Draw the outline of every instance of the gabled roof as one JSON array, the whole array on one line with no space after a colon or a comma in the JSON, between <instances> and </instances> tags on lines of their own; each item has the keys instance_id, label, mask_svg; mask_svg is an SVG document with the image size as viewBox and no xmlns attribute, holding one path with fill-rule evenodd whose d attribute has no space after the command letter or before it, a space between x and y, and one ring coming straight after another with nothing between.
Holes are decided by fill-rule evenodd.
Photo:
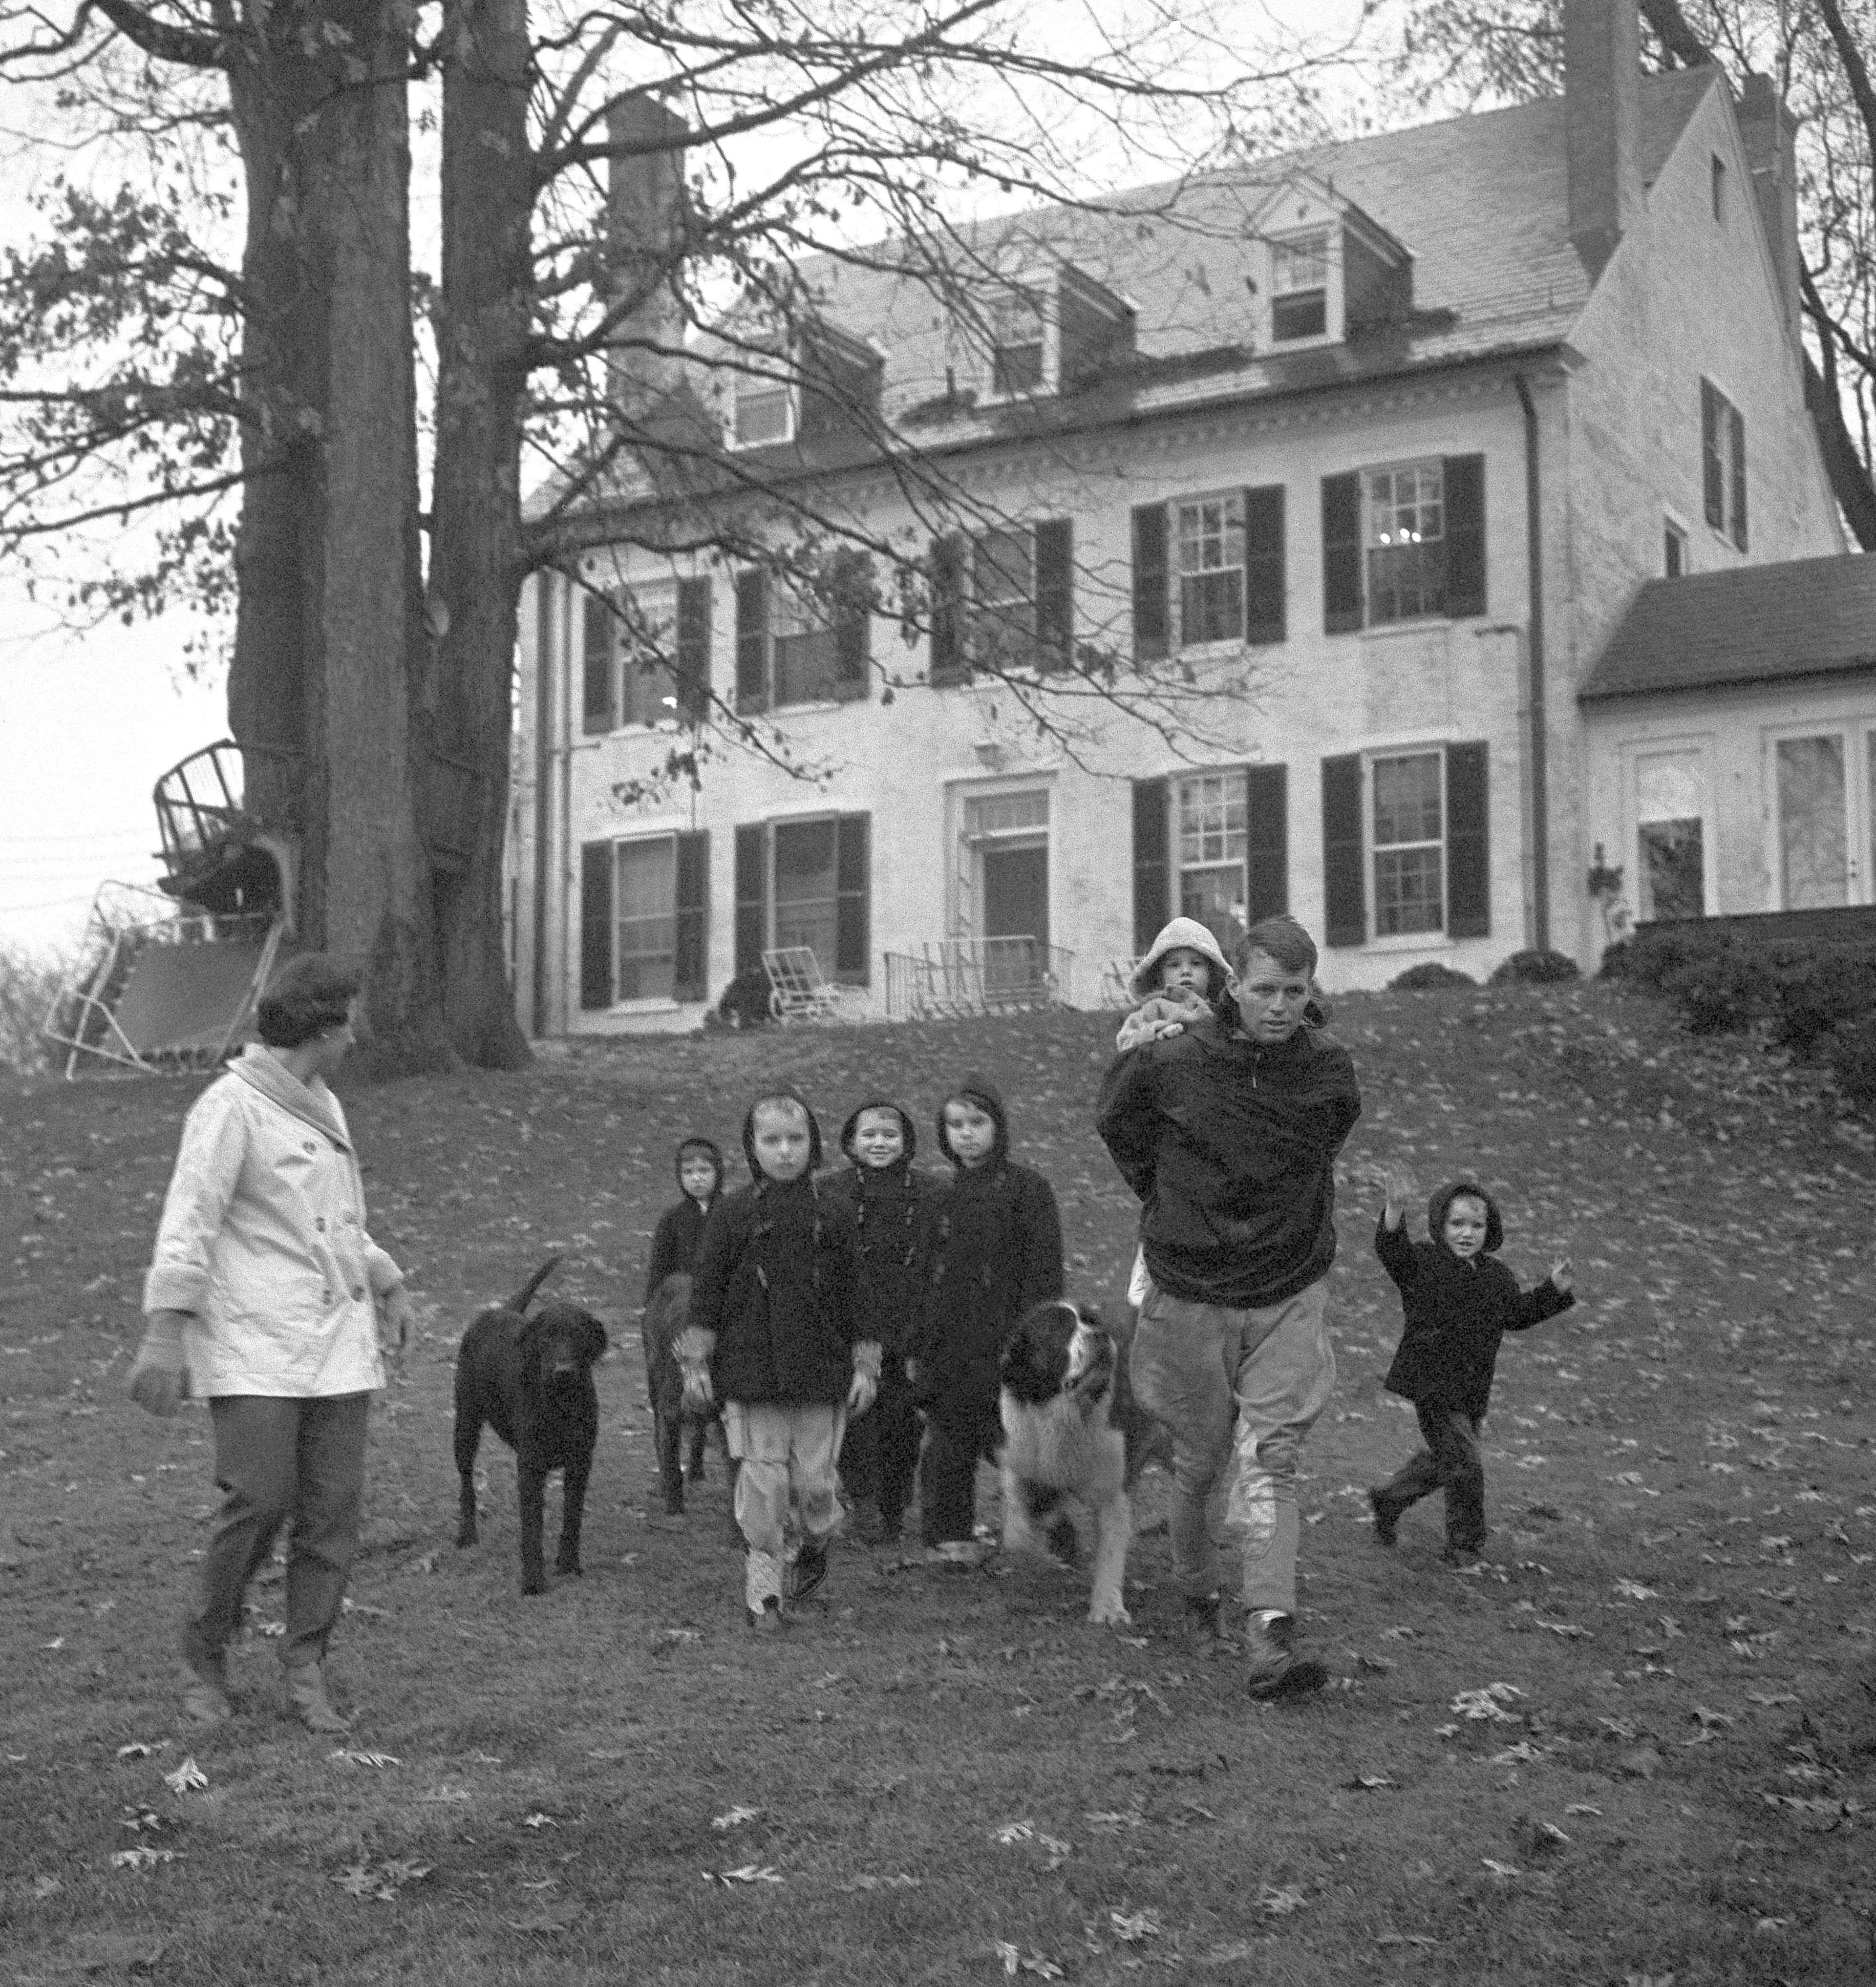
<instances>
[{"instance_id":1,"label":"gabled roof","mask_svg":"<svg viewBox=\"0 0 1876 1987\"><path fill-rule=\"evenodd\" d=\"M1065 258L1139 305L1138 350L1149 366L1132 398L1135 409L1385 373L1557 342L1569 332L1591 288L1569 237L1564 102L1554 98L1280 156L1238 169L1123 193L1101 213L1053 206L977 224L964 233L972 254L1005 265ZM1397 332L1340 347L1291 354L1246 353L1256 315L1246 282L1260 270L1257 221L1277 188L1301 173L1324 183L1404 245L1414 258L1414 319ZM804 262L801 273L830 319L890 353L883 411L892 420L940 393L960 355L940 302L918 281L822 256ZM1710 67L1641 79L1638 164L1644 185L1652 184L1702 97L1724 83ZM1203 377L1151 384L1152 363L1203 353L1219 355Z\"/></svg>"},{"instance_id":2,"label":"gabled roof","mask_svg":"<svg viewBox=\"0 0 1876 1987\"><path fill-rule=\"evenodd\" d=\"M1861 670L1876 670L1876 556L1851 554L1737 568L1675 579L1651 580L1642 586L1611 640L1577 693L1581 702L1780 683Z\"/></svg>"}]
</instances>

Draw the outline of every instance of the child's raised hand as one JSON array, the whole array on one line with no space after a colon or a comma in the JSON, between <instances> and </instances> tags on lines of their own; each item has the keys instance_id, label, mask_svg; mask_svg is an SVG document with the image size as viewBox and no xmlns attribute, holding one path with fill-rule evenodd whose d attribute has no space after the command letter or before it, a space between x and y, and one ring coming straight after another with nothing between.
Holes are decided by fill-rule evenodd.
<instances>
[{"instance_id":1,"label":"child's raised hand","mask_svg":"<svg viewBox=\"0 0 1876 1987\"><path fill-rule=\"evenodd\" d=\"M1407 1207L1415 1193L1412 1176L1403 1168L1397 1166L1389 1169L1385 1177L1385 1204L1383 1219L1388 1229L1399 1228Z\"/></svg>"},{"instance_id":2,"label":"child's raised hand","mask_svg":"<svg viewBox=\"0 0 1876 1987\"><path fill-rule=\"evenodd\" d=\"M1550 1267L1550 1280L1559 1292L1569 1293L1572 1288L1573 1277L1573 1267L1571 1259L1567 1257L1554 1261Z\"/></svg>"}]
</instances>

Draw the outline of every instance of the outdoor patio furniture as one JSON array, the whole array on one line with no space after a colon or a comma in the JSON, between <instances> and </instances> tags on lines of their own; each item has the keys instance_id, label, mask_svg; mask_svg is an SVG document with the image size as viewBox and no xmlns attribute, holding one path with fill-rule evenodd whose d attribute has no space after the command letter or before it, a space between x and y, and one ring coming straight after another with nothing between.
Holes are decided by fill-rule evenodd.
<instances>
[{"instance_id":1,"label":"outdoor patio furniture","mask_svg":"<svg viewBox=\"0 0 1876 1987\"><path fill-rule=\"evenodd\" d=\"M825 978L812 947L803 946L766 950L762 954L763 966L771 983L771 1010L777 1020L784 1025L792 1023L850 1024L865 1020L870 1007L865 991Z\"/></svg>"}]
</instances>

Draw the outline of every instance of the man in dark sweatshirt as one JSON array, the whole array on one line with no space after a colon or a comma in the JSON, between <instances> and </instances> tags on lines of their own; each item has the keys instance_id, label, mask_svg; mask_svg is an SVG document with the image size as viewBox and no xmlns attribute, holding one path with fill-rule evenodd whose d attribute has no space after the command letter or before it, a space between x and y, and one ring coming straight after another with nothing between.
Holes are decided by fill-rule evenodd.
<instances>
[{"instance_id":1,"label":"man in dark sweatshirt","mask_svg":"<svg viewBox=\"0 0 1876 1987\"><path fill-rule=\"evenodd\" d=\"M1258 1698L1289 1697L1321 1687L1327 1670L1294 1651L1297 1518L1294 1479L1302 1442L1332 1395L1336 1368L1324 1319L1324 1280L1334 1254L1333 1162L1361 1110L1355 1071L1345 1048L1306 1020L1317 954L1312 940L1293 919L1277 916L1256 925L1240 946L1237 974L1212 1018L1123 1053L1107 1074L1097 1108L1097 1127L1119 1168L1143 1203L1141 1240L1149 1284L1130 1359L1135 1393L1173 1432L1175 1482L1169 1521L1176 1578L1193 1625L1211 1634L1220 1628L1220 1530L1240 1554L1250 1692ZM1239 1469L1226 1505L1220 1489L1235 1448Z\"/></svg>"}]
</instances>

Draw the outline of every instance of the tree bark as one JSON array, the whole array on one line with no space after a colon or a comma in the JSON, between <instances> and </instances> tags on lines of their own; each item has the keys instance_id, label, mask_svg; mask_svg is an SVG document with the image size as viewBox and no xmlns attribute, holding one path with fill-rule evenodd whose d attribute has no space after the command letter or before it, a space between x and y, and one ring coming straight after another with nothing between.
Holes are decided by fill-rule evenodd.
<instances>
[{"instance_id":1,"label":"tree bark","mask_svg":"<svg viewBox=\"0 0 1876 1987\"><path fill-rule=\"evenodd\" d=\"M439 359L430 592L447 614L417 696L416 735L429 749L473 769L470 782L431 763L432 794L439 808L452 788L466 802L460 852L438 865L436 894L447 1028L457 1052L477 1066L519 1067L530 1054L516 1022L503 942L502 856L508 794L512 680L520 588L525 571L521 544L519 466L532 294L531 221L536 190L526 123L531 63L527 0L452 0L446 16L442 147L442 281L435 320Z\"/></svg>"},{"instance_id":2,"label":"tree bark","mask_svg":"<svg viewBox=\"0 0 1876 1987\"><path fill-rule=\"evenodd\" d=\"M325 0L315 19L256 14L233 93L250 197L245 275L253 284L248 336L255 413L245 445L256 474L244 506L235 655L230 679L230 720L247 759L251 797L279 805L290 783L300 842L296 943L354 958L366 970L360 1061L379 1074L449 1066L456 1060L444 1029L428 868L418 826L408 663L420 650L422 612L408 235L407 17L396 0Z\"/></svg>"}]
</instances>

